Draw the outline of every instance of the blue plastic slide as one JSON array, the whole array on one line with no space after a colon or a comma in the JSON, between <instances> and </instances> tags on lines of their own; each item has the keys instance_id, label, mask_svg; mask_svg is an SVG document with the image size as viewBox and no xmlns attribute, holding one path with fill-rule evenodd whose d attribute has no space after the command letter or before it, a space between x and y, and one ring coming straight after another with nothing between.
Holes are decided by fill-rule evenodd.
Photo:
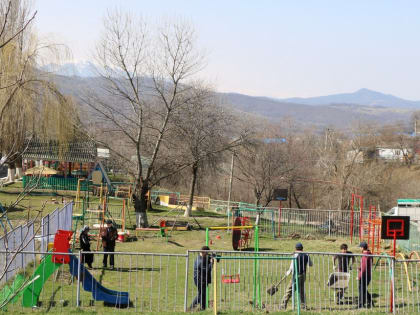
<instances>
[{"instance_id":1,"label":"blue plastic slide","mask_svg":"<svg viewBox=\"0 0 420 315\"><path fill-rule=\"evenodd\" d=\"M99 301L103 301L109 304L116 305L122 305L124 306L129 304L129 293L127 292L116 291L108 289L102 286L81 263L81 271L80 269L81 280L83 284L83 288L85 291L92 292L93 299ZM78 269L78 259L71 254L69 265L71 274L76 277L78 276L77 267Z\"/></svg>"}]
</instances>

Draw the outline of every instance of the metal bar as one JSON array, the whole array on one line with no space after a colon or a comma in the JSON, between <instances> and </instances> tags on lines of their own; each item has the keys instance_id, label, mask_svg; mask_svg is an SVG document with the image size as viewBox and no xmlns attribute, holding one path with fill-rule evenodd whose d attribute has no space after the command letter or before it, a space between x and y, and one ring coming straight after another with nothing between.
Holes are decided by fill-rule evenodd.
<instances>
[{"instance_id":1,"label":"metal bar","mask_svg":"<svg viewBox=\"0 0 420 315\"><path fill-rule=\"evenodd\" d=\"M269 256L247 256L243 257L239 256L217 256L217 259L219 259L236 260L234 259L243 260L253 259L262 260L292 260L295 258L291 257L287 257Z\"/></svg>"},{"instance_id":2,"label":"metal bar","mask_svg":"<svg viewBox=\"0 0 420 315\"><path fill-rule=\"evenodd\" d=\"M184 293L184 312L187 312L187 308L188 288L188 283L189 265L189 251L187 251L186 260L185 278Z\"/></svg>"},{"instance_id":3,"label":"metal bar","mask_svg":"<svg viewBox=\"0 0 420 315\"><path fill-rule=\"evenodd\" d=\"M80 307L80 287L81 269L81 251L79 251L78 256L78 273L77 282L76 305L78 307Z\"/></svg>"},{"instance_id":4,"label":"metal bar","mask_svg":"<svg viewBox=\"0 0 420 315\"><path fill-rule=\"evenodd\" d=\"M295 297L297 297L297 314L300 315L300 291L298 277L297 259L296 257L291 258L294 260L294 268L296 291Z\"/></svg>"},{"instance_id":5,"label":"metal bar","mask_svg":"<svg viewBox=\"0 0 420 315\"><path fill-rule=\"evenodd\" d=\"M214 263L214 281L213 288L214 286L213 309L213 314L216 315L217 315L217 260L215 260Z\"/></svg>"},{"instance_id":6,"label":"metal bar","mask_svg":"<svg viewBox=\"0 0 420 315\"><path fill-rule=\"evenodd\" d=\"M205 229L208 230L206 229L215 230L232 230L230 229L236 230L247 229L251 229L255 227L253 226L229 226L231 227L226 226L224 227L209 227Z\"/></svg>"}]
</instances>

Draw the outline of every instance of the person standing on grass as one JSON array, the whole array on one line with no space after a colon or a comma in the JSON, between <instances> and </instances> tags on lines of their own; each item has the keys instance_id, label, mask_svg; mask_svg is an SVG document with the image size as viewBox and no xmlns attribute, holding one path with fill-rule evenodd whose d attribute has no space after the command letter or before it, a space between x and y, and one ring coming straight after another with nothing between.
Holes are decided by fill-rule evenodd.
<instances>
[{"instance_id":1,"label":"person standing on grass","mask_svg":"<svg viewBox=\"0 0 420 315\"><path fill-rule=\"evenodd\" d=\"M106 222L107 226L105 229L103 229L101 233L102 241L104 252L110 252L110 254L104 254L103 261L103 267L107 269L107 259L109 255L110 257L110 268L114 270L114 256L113 252L115 251L115 246L118 235L117 231L113 224L112 220L108 219Z\"/></svg>"},{"instance_id":2,"label":"person standing on grass","mask_svg":"<svg viewBox=\"0 0 420 315\"><path fill-rule=\"evenodd\" d=\"M364 241L359 244L362 249L363 256L362 256L358 274L359 296L358 307L361 308L366 307L366 302L368 307L373 307L374 305L371 295L368 290L368 287L371 280L371 276L372 266L373 260L371 256L372 254L368 248L368 244Z\"/></svg>"},{"instance_id":3,"label":"person standing on grass","mask_svg":"<svg viewBox=\"0 0 420 315\"><path fill-rule=\"evenodd\" d=\"M340 247L341 253L334 256L334 265L338 272L348 273L352 268L353 263L354 265L355 259L353 255L352 251L348 251L348 245L343 243ZM344 296L344 289L342 288L338 288L336 292L336 298L337 304L342 304L342 299ZM329 281L329 285L333 285L333 281Z\"/></svg>"},{"instance_id":4,"label":"person standing on grass","mask_svg":"<svg viewBox=\"0 0 420 315\"><path fill-rule=\"evenodd\" d=\"M295 250L295 256L297 260L297 275L299 288L301 308L306 309L305 289L305 285L307 265L314 266L308 254L303 253L303 246L300 242L295 245L296 252ZM286 276L290 275L293 271L293 276L289 283L285 295L283 296L281 308L286 310L287 304L292 295L292 291L296 290L295 283L295 275L294 260L292 260L290 267L286 273Z\"/></svg>"},{"instance_id":5,"label":"person standing on grass","mask_svg":"<svg viewBox=\"0 0 420 315\"><path fill-rule=\"evenodd\" d=\"M89 230L89 226L84 226L80 234L79 240L82 253L81 259L81 263L86 263L90 269L91 268L92 268L93 259L94 257L92 253L87 254L82 252L89 252L91 251L90 246L90 239L88 234Z\"/></svg>"},{"instance_id":6,"label":"person standing on grass","mask_svg":"<svg viewBox=\"0 0 420 315\"><path fill-rule=\"evenodd\" d=\"M199 255L194 263L194 283L197 288L197 295L194 299L189 309L191 310L200 303L201 310L206 310L206 297L207 287L211 282L211 276L213 261L208 252L211 249L207 246L203 246Z\"/></svg>"}]
</instances>

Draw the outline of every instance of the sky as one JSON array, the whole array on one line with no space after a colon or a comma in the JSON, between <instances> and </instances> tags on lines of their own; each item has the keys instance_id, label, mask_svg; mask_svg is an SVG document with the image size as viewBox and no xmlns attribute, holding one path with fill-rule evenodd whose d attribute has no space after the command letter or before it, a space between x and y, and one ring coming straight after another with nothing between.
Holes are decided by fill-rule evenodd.
<instances>
[{"instance_id":1,"label":"sky","mask_svg":"<svg viewBox=\"0 0 420 315\"><path fill-rule=\"evenodd\" d=\"M420 21L419 17L420 1L355 0L345 1L308 0L304 1L286 0L138 0L36 0L33 6L37 11L36 27L41 36L51 38L67 45L71 49L74 62L91 60L93 49L102 29L102 20L107 11L117 8L142 16L151 21L157 21L163 18L181 17L191 21L197 31L199 47L207 52L207 66L202 72L202 77L213 83L218 91L279 98L296 97L307 97L352 92L362 88L366 88L412 100L420 100Z\"/></svg>"}]
</instances>

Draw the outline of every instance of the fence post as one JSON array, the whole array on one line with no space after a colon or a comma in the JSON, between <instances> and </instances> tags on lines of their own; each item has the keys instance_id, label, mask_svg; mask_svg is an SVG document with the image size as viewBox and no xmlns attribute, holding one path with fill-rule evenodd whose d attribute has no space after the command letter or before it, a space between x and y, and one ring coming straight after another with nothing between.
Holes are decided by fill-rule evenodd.
<instances>
[{"instance_id":1,"label":"fence post","mask_svg":"<svg viewBox=\"0 0 420 315\"><path fill-rule=\"evenodd\" d=\"M273 239L275 239L276 238L275 231L274 214L274 211L271 211L271 215L272 229Z\"/></svg>"},{"instance_id":2,"label":"fence post","mask_svg":"<svg viewBox=\"0 0 420 315\"><path fill-rule=\"evenodd\" d=\"M391 312L394 314L396 314L395 303L395 257L392 257L391 260L391 289L392 287L391 296L391 300L392 298L391 305Z\"/></svg>"},{"instance_id":3,"label":"fence post","mask_svg":"<svg viewBox=\"0 0 420 315\"><path fill-rule=\"evenodd\" d=\"M80 275L81 267L81 251L79 251L78 256L78 262L77 266L78 270L77 284L76 301L76 306L79 307L80 307L80 283L81 273Z\"/></svg>"},{"instance_id":4,"label":"fence post","mask_svg":"<svg viewBox=\"0 0 420 315\"><path fill-rule=\"evenodd\" d=\"M21 227L21 236L20 238L21 242L20 246L22 246L22 250L24 250L26 244L25 243L23 230ZM23 254L19 254L21 255L21 267L19 268L24 268L25 264L24 263L24 256ZM28 233L24 233L28 235L29 235L29 229L28 224L29 224L28 222L25 226Z\"/></svg>"},{"instance_id":5,"label":"fence post","mask_svg":"<svg viewBox=\"0 0 420 315\"><path fill-rule=\"evenodd\" d=\"M184 312L187 312L188 294L188 284L189 266L189 250L187 250L186 264L185 277L184 294Z\"/></svg>"},{"instance_id":6,"label":"fence post","mask_svg":"<svg viewBox=\"0 0 420 315\"><path fill-rule=\"evenodd\" d=\"M331 237L331 211L328 211L328 223L329 237Z\"/></svg>"},{"instance_id":7,"label":"fence post","mask_svg":"<svg viewBox=\"0 0 420 315\"><path fill-rule=\"evenodd\" d=\"M298 272L297 257L298 256L294 257L294 273L296 289L295 297L297 302L297 314L300 315L301 308L300 299L300 290L303 289L299 287ZM291 291L294 292L295 290Z\"/></svg>"},{"instance_id":8,"label":"fence post","mask_svg":"<svg viewBox=\"0 0 420 315\"><path fill-rule=\"evenodd\" d=\"M46 216L47 220L47 233L46 235L47 239L45 244L45 240L43 237L44 241L44 251L47 251L48 247L48 245L50 234L50 214L49 214Z\"/></svg>"}]
</instances>

